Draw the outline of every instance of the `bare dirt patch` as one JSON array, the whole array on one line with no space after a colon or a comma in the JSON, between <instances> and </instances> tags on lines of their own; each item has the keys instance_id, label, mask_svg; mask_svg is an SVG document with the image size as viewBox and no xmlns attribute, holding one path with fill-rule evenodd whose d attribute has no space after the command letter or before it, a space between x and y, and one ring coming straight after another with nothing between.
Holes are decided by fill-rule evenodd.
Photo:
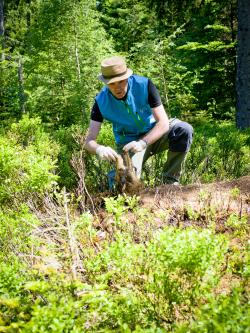
<instances>
[{"instance_id":1,"label":"bare dirt patch","mask_svg":"<svg viewBox=\"0 0 250 333\"><path fill-rule=\"evenodd\" d=\"M195 210L199 210L203 207L207 206L220 207L221 210L234 211L250 214L250 176L245 176L231 181L227 181L205 184L196 184L184 186L163 185L156 188L143 190L140 194L142 205L148 207L157 206L163 208L170 208L179 209L187 206L191 207Z\"/></svg>"}]
</instances>

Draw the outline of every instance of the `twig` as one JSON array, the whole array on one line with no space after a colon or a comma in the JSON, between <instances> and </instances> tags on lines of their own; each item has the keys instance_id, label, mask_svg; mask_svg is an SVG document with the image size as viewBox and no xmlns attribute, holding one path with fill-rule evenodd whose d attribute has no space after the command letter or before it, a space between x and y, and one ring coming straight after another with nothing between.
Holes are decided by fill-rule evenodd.
<instances>
[{"instance_id":1,"label":"twig","mask_svg":"<svg viewBox=\"0 0 250 333\"><path fill-rule=\"evenodd\" d=\"M77 242L74 236L73 229L71 224L70 219L68 208L67 199L67 194L65 189L64 187L63 192L64 207L65 213L65 217L67 228L69 241L70 249L72 257L72 262L71 269L73 277L73 279L77 280L77 270L78 268L82 268L81 262L77 245Z\"/></svg>"},{"instance_id":2,"label":"twig","mask_svg":"<svg viewBox=\"0 0 250 333\"><path fill-rule=\"evenodd\" d=\"M84 156L83 158L84 152L85 136L84 136L79 133L76 134L72 136L76 142L79 146L80 147L80 151L76 154L72 155L71 161L70 161L72 166L74 169L79 179L78 184L78 194L80 195L85 192L90 201L94 215L98 217L97 213L96 212L94 203L90 194L86 186L85 179L85 173Z\"/></svg>"}]
</instances>

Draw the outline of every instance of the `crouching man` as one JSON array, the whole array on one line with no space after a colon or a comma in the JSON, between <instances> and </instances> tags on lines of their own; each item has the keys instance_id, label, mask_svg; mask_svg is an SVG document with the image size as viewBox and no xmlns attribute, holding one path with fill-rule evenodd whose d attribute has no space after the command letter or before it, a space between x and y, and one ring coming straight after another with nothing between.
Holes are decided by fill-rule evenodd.
<instances>
[{"instance_id":1,"label":"crouching man","mask_svg":"<svg viewBox=\"0 0 250 333\"><path fill-rule=\"evenodd\" d=\"M179 179L182 171L183 163L192 143L193 129L191 125L178 119L169 119L163 107L159 93L152 81L145 77L134 75L132 70L128 68L124 59L118 56L114 56L103 60L101 64L101 73L98 78L105 83L105 86L96 97L92 110L90 124L88 134L86 140L85 147L89 152L97 154L103 160L115 161L117 157L117 153L129 152L132 157L132 162L138 178L140 178L143 166L148 158L168 149L167 159L161 172L162 183L179 185ZM103 118L112 123L116 146L116 151L110 147L97 144L96 140L102 125Z\"/></svg>"}]
</instances>

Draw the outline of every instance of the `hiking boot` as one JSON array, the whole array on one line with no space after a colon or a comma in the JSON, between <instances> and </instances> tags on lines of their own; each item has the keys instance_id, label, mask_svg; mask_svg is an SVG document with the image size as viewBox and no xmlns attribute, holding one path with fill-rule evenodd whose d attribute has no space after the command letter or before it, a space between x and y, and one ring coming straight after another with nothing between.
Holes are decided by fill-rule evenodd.
<instances>
[{"instance_id":1,"label":"hiking boot","mask_svg":"<svg viewBox=\"0 0 250 333\"><path fill-rule=\"evenodd\" d=\"M180 185L179 181L175 178L171 177L168 177L163 175L163 178L162 183L168 185L172 185L176 186Z\"/></svg>"},{"instance_id":2,"label":"hiking boot","mask_svg":"<svg viewBox=\"0 0 250 333\"><path fill-rule=\"evenodd\" d=\"M177 182L174 182L170 185L178 186L182 185L180 183L176 181Z\"/></svg>"}]
</instances>

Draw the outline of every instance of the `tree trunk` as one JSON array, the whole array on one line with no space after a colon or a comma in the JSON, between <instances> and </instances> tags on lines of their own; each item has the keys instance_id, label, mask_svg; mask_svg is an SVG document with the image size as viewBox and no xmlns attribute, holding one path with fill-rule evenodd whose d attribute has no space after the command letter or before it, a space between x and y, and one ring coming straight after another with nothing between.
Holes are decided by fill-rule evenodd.
<instances>
[{"instance_id":1,"label":"tree trunk","mask_svg":"<svg viewBox=\"0 0 250 333\"><path fill-rule=\"evenodd\" d=\"M77 44L77 40L75 40L75 53L76 65L76 69L78 80L80 83L81 75L80 65L79 56Z\"/></svg>"},{"instance_id":2,"label":"tree trunk","mask_svg":"<svg viewBox=\"0 0 250 333\"><path fill-rule=\"evenodd\" d=\"M76 27L76 20L74 20L74 31L75 37L74 35L75 39L75 53L76 69L77 77L79 82L80 82L81 76L81 72L79 56L78 49L78 39Z\"/></svg>"},{"instance_id":3,"label":"tree trunk","mask_svg":"<svg viewBox=\"0 0 250 333\"><path fill-rule=\"evenodd\" d=\"M25 112L25 99L24 86L23 69L23 65L21 56L19 56L18 61L18 72L19 90L19 98L20 112L22 116Z\"/></svg>"},{"instance_id":4,"label":"tree trunk","mask_svg":"<svg viewBox=\"0 0 250 333\"><path fill-rule=\"evenodd\" d=\"M0 36L4 36L4 0L0 0Z\"/></svg>"},{"instance_id":5,"label":"tree trunk","mask_svg":"<svg viewBox=\"0 0 250 333\"><path fill-rule=\"evenodd\" d=\"M236 88L236 92L237 96L236 107L237 110L236 115L236 126L240 129L244 129L250 127L250 0L238 0L238 34L237 57L237 65Z\"/></svg>"},{"instance_id":6,"label":"tree trunk","mask_svg":"<svg viewBox=\"0 0 250 333\"><path fill-rule=\"evenodd\" d=\"M4 49L4 31L5 33L4 26L4 0L0 0L0 41L2 45L2 49ZM2 51L0 55L0 60L4 61L4 51Z\"/></svg>"}]
</instances>

